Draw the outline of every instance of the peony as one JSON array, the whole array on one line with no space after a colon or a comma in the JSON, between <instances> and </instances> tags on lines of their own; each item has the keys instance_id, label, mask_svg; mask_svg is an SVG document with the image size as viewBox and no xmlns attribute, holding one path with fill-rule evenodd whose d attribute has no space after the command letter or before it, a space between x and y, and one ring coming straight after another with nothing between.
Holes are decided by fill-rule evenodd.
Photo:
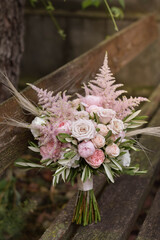
<instances>
[{"instance_id":1,"label":"peony","mask_svg":"<svg viewBox=\"0 0 160 240\"><path fill-rule=\"evenodd\" d=\"M72 136L76 138L79 141L85 140L89 140L93 138L94 138L95 134L96 134L96 130L94 125L92 121L90 120L82 119L80 119L72 123Z\"/></svg>"},{"instance_id":2,"label":"peony","mask_svg":"<svg viewBox=\"0 0 160 240\"><path fill-rule=\"evenodd\" d=\"M114 143L112 144L107 146L105 149L106 154L111 157L116 157L120 154L120 150L118 146Z\"/></svg>"},{"instance_id":3,"label":"peony","mask_svg":"<svg viewBox=\"0 0 160 240\"><path fill-rule=\"evenodd\" d=\"M115 119L116 112L111 109L105 109L101 107L99 110L98 115L100 119L100 122L104 124L106 124L110 122L114 117Z\"/></svg>"},{"instance_id":4,"label":"peony","mask_svg":"<svg viewBox=\"0 0 160 240\"><path fill-rule=\"evenodd\" d=\"M96 168L100 167L100 165L104 162L105 158L105 156L102 150L98 149L96 149L93 155L85 159L86 161L91 167Z\"/></svg>"},{"instance_id":5,"label":"peony","mask_svg":"<svg viewBox=\"0 0 160 240\"><path fill-rule=\"evenodd\" d=\"M87 112L89 112L91 117L94 117L94 113L97 113L97 115L100 110L100 107L99 107L95 105L92 105L87 108L86 109Z\"/></svg>"},{"instance_id":6,"label":"peony","mask_svg":"<svg viewBox=\"0 0 160 240\"><path fill-rule=\"evenodd\" d=\"M103 102L103 98L99 96L88 95L82 99L82 104L84 104L86 106L96 105L97 106L102 106Z\"/></svg>"},{"instance_id":7,"label":"peony","mask_svg":"<svg viewBox=\"0 0 160 240\"><path fill-rule=\"evenodd\" d=\"M119 119L113 118L115 119L112 119L109 125L108 124L108 128L112 131L113 134L118 134L123 131L124 127L124 125L123 121L122 121Z\"/></svg>"},{"instance_id":8,"label":"peony","mask_svg":"<svg viewBox=\"0 0 160 240\"><path fill-rule=\"evenodd\" d=\"M74 113L74 117L76 120L81 119L89 119L89 113L88 112L83 110L84 111L75 111Z\"/></svg>"},{"instance_id":9,"label":"peony","mask_svg":"<svg viewBox=\"0 0 160 240\"><path fill-rule=\"evenodd\" d=\"M86 158L87 158L94 154L95 150L95 148L92 142L90 141L86 142L84 141L78 145L78 151L81 157Z\"/></svg>"},{"instance_id":10,"label":"peony","mask_svg":"<svg viewBox=\"0 0 160 240\"><path fill-rule=\"evenodd\" d=\"M118 158L120 159L118 160L121 160L121 164L125 167L129 167L130 165L131 159L130 154L128 150L124 150L126 153Z\"/></svg>"},{"instance_id":11,"label":"peony","mask_svg":"<svg viewBox=\"0 0 160 240\"><path fill-rule=\"evenodd\" d=\"M65 121L61 122L55 131L55 133L56 135L60 133L65 133L70 134L71 132L71 121Z\"/></svg>"},{"instance_id":12,"label":"peony","mask_svg":"<svg viewBox=\"0 0 160 240\"><path fill-rule=\"evenodd\" d=\"M45 118L38 117L35 117L33 121L31 123L31 131L34 137L36 138L40 136L40 126L41 126L47 122L43 119Z\"/></svg>"},{"instance_id":13,"label":"peony","mask_svg":"<svg viewBox=\"0 0 160 240\"><path fill-rule=\"evenodd\" d=\"M54 159L55 161L59 158L61 149L61 143L55 143L52 139L51 141L44 145L40 147L40 153L42 157L43 160L48 159Z\"/></svg>"},{"instance_id":14,"label":"peony","mask_svg":"<svg viewBox=\"0 0 160 240\"><path fill-rule=\"evenodd\" d=\"M92 139L92 141L93 143L96 148L100 148L104 147L105 143L105 139L102 135L98 134Z\"/></svg>"},{"instance_id":15,"label":"peony","mask_svg":"<svg viewBox=\"0 0 160 240\"><path fill-rule=\"evenodd\" d=\"M97 127L98 128L100 129L98 133L102 135L102 136L106 136L109 130L107 126L103 124L98 124Z\"/></svg>"}]
</instances>

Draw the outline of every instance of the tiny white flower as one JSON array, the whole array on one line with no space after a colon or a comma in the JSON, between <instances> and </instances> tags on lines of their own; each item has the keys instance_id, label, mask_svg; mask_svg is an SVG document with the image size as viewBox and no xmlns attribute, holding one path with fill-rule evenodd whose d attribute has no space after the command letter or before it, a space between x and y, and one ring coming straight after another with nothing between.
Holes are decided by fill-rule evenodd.
<instances>
[{"instance_id":1,"label":"tiny white flower","mask_svg":"<svg viewBox=\"0 0 160 240\"><path fill-rule=\"evenodd\" d=\"M45 119L40 117L35 117L33 121L31 123L31 131L33 135L35 138L39 137L40 132L39 129L40 126L46 123Z\"/></svg>"},{"instance_id":2,"label":"tiny white flower","mask_svg":"<svg viewBox=\"0 0 160 240\"><path fill-rule=\"evenodd\" d=\"M118 158L121 160L121 164L125 167L129 167L130 166L131 158L130 154L128 150L125 151L126 153Z\"/></svg>"}]
</instances>

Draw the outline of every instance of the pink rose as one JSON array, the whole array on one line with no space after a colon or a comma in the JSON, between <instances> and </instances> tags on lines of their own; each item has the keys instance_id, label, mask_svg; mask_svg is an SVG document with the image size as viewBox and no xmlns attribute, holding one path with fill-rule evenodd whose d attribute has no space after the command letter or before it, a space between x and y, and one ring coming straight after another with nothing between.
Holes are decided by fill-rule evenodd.
<instances>
[{"instance_id":1,"label":"pink rose","mask_svg":"<svg viewBox=\"0 0 160 240\"><path fill-rule=\"evenodd\" d=\"M42 160L49 159L54 159L55 161L59 158L61 149L61 143L54 143L54 142L52 139L51 141L44 145L40 147L40 153L42 157Z\"/></svg>"},{"instance_id":2,"label":"pink rose","mask_svg":"<svg viewBox=\"0 0 160 240\"><path fill-rule=\"evenodd\" d=\"M118 146L117 145L113 143L113 144L107 146L105 150L106 154L112 157L116 157L120 154L120 150Z\"/></svg>"},{"instance_id":3,"label":"pink rose","mask_svg":"<svg viewBox=\"0 0 160 240\"><path fill-rule=\"evenodd\" d=\"M62 122L61 122L55 131L56 135L60 133L65 133L70 134L71 132L71 121L64 121Z\"/></svg>"},{"instance_id":4,"label":"pink rose","mask_svg":"<svg viewBox=\"0 0 160 240\"><path fill-rule=\"evenodd\" d=\"M100 165L104 162L105 156L102 150L98 149L96 149L93 155L85 159L86 161L91 167L96 168L100 167Z\"/></svg>"},{"instance_id":5,"label":"pink rose","mask_svg":"<svg viewBox=\"0 0 160 240\"><path fill-rule=\"evenodd\" d=\"M95 150L95 148L92 142L91 141L85 142L84 141L78 145L78 151L81 157L86 158L87 158L94 154Z\"/></svg>"},{"instance_id":6,"label":"pink rose","mask_svg":"<svg viewBox=\"0 0 160 240\"><path fill-rule=\"evenodd\" d=\"M99 130L101 131L97 132L103 136L106 136L109 130L107 126L103 124L99 124L98 123L97 128L101 129Z\"/></svg>"},{"instance_id":7,"label":"pink rose","mask_svg":"<svg viewBox=\"0 0 160 240\"><path fill-rule=\"evenodd\" d=\"M103 102L103 98L99 96L88 95L82 99L82 103L83 103L88 106L94 105L98 106L102 106Z\"/></svg>"},{"instance_id":8,"label":"pink rose","mask_svg":"<svg viewBox=\"0 0 160 240\"><path fill-rule=\"evenodd\" d=\"M93 143L96 148L100 148L104 147L105 143L105 139L102 135L98 134L92 139L92 141Z\"/></svg>"}]
</instances>

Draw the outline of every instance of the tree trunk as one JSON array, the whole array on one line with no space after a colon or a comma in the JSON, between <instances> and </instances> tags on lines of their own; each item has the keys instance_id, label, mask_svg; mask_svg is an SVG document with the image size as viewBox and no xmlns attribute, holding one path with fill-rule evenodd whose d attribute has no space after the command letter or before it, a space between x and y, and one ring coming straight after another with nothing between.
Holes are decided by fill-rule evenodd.
<instances>
[{"instance_id":1,"label":"tree trunk","mask_svg":"<svg viewBox=\"0 0 160 240\"><path fill-rule=\"evenodd\" d=\"M0 69L1 71L6 73L8 77L14 85L16 88L18 84L19 73L20 67L20 62L23 51L24 46L23 45L24 23L23 16L25 0L0 0ZM10 95L9 93L1 83L0 86L0 102L1 102L9 97Z\"/></svg>"}]
</instances>

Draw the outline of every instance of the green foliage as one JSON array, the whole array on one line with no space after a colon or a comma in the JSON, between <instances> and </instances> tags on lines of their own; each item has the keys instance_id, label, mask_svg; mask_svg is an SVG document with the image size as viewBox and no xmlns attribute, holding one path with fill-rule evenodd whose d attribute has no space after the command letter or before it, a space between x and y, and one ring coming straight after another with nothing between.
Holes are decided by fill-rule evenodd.
<instances>
[{"instance_id":1,"label":"green foliage","mask_svg":"<svg viewBox=\"0 0 160 240\"><path fill-rule=\"evenodd\" d=\"M0 240L11 239L9 238L14 237L18 235L25 225L25 220L27 216L30 212L34 210L35 206L36 206L34 202L30 202L26 201L25 202L21 202L21 198L19 193L16 189L16 181L14 177L10 177L9 181L5 180L1 180L0 183Z\"/></svg>"},{"instance_id":2,"label":"green foliage","mask_svg":"<svg viewBox=\"0 0 160 240\"><path fill-rule=\"evenodd\" d=\"M83 0L82 3L82 8L84 9L90 6L99 7L99 6L102 2L102 0Z\"/></svg>"},{"instance_id":3,"label":"green foliage","mask_svg":"<svg viewBox=\"0 0 160 240\"><path fill-rule=\"evenodd\" d=\"M125 9L125 0L117 0L120 6L121 7L116 7L114 6L110 8L110 7L107 0L82 0L82 9L85 9L91 6L93 6L97 8L103 3L104 3L110 15L114 25L116 31L118 31L118 28L116 22L114 18L123 18L124 14L123 10L121 8ZM36 7L38 3L41 3L45 9L48 13L56 28L60 36L61 36L64 40L66 36L63 30L60 26L58 22L54 16L54 12L55 8L53 5L52 1L48 0L29 0L32 7ZM112 0L109 1L112 2Z\"/></svg>"},{"instance_id":4,"label":"green foliage","mask_svg":"<svg viewBox=\"0 0 160 240\"><path fill-rule=\"evenodd\" d=\"M122 9L117 7L112 7L111 10L113 14L113 16L116 18L120 18L121 20L124 16L124 13Z\"/></svg>"},{"instance_id":5,"label":"green foliage","mask_svg":"<svg viewBox=\"0 0 160 240\"><path fill-rule=\"evenodd\" d=\"M119 4L120 4L122 8L125 8L125 0L119 0Z\"/></svg>"},{"instance_id":6,"label":"green foliage","mask_svg":"<svg viewBox=\"0 0 160 240\"><path fill-rule=\"evenodd\" d=\"M52 1L48 0L29 0L32 7L37 7L35 6L39 3L41 3L47 12L55 26L58 32L58 34L63 38L61 39L65 39L66 36L63 30L60 26L58 22L54 16L54 13L53 13L55 9L52 3Z\"/></svg>"}]
</instances>

